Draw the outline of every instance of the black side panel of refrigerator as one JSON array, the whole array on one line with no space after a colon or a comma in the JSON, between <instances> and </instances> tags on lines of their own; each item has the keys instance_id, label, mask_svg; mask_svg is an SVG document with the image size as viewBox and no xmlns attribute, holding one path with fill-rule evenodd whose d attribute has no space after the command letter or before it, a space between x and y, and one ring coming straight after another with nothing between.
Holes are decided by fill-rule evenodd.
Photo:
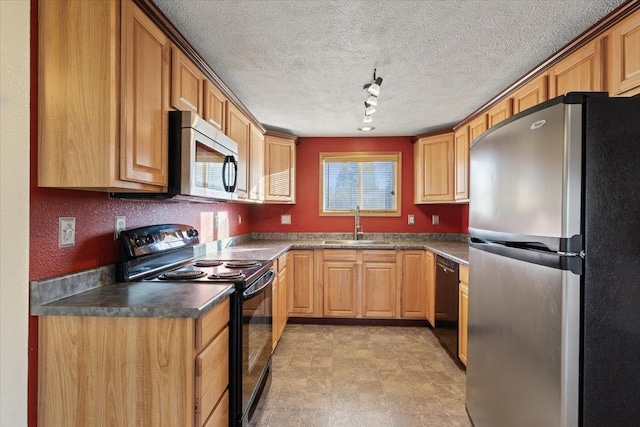
<instances>
[{"instance_id":1,"label":"black side panel of refrigerator","mask_svg":"<svg viewBox=\"0 0 640 427\"><path fill-rule=\"evenodd\" d=\"M589 99L586 104L585 137L585 196L584 200L586 265L584 278L583 345L583 398L581 409L583 426L637 426L640 418L640 97L627 98Z\"/></svg>"}]
</instances>

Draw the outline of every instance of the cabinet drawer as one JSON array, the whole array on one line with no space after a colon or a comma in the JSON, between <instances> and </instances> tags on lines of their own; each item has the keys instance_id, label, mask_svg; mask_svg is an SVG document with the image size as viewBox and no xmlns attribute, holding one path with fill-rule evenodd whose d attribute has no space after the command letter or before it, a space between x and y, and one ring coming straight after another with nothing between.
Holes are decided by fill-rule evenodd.
<instances>
[{"instance_id":1,"label":"cabinet drawer","mask_svg":"<svg viewBox=\"0 0 640 427\"><path fill-rule=\"evenodd\" d=\"M355 249L331 249L323 251L323 261L356 261L357 254Z\"/></svg>"},{"instance_id":2,"label":"cabinet drawer","mask_svg":"<svg viewBox=\"0 0 640 427\"><path fill-rule=\"evenodd\" d=\"M469 281L469 271L467 267L460 265L459 268L459 281L463 283L468 285Z\"/></svg>"},{"instance_id":3,"label":"cabinet drawer","mask_svg":"<svg viewBox=\"0 0 640 427\"><path fill-rule=\"evenodd\" d=\"M230 314L230 301L228 297L224 302L220 304L203 317L197 320L196 325L196 348L198 352L203 348L224 328L228 325Z\"/></svg>"},{"instance_id":4,"label":"cabinet drawer","mask_svg":"<svg viewBox=\"0 0 640 427\"><path fill-rule=\"evenodd\" d=\"M285 268L286 268L287 255L285 252L285 254L279 257L278 260L278 272L280 272Z\"/></svg>"},{"instance_id":5,"label":"cabinet drawer","mask_svg":"<svg viewBox=\"0 0 640 427\"><path fill-rule=\"evenodd\" d=\"M362 250L362 262L391 262L396 263L396 250Z\"/></svg>"},{"instance_id":6,"label":"cabinet drawer","mask_svg":"<svg viewBox=\"0 0 640 427\"><path fill-rule=\"evenodd\" d=\"M228 328L225 328L215 339L212 343L203 350L196 358L196 403L198 408L196 425L202 426L213 410L220 398L227 388L229 380L229 335Z\"/></svg>"},{"instance_id":7,"label":"cabinet drawer","mask_svg":"<svg viewBox=\"0 0 640 427\"><path fill-rule=\"evenodd\" d=\"M227 427L229 424L229 402L228 391L226 391L216 406L211 415L203 427Z\"/></svg>"}]
</instances>

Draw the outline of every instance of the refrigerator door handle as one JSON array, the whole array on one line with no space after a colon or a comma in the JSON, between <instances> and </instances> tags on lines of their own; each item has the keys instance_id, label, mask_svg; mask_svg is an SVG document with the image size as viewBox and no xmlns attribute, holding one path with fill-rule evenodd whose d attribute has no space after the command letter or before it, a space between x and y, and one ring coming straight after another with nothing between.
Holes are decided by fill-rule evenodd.
<instances>
[{"instance_id":1,"label":"refrigerator door handle","mask_svg":"<svg viewBox=\"0 0 640 427\"><path fill-rule=\"evenodd\" d=\"M535 242L519 242L491 241L485 240L475 237L469 237L469 246L483 251L492 253L510 258L563 270L567 270L579 275L583 274L584 255L584 251L576 252L558 251L554 251L542 244Z\"/></svg>"}]
</instances>

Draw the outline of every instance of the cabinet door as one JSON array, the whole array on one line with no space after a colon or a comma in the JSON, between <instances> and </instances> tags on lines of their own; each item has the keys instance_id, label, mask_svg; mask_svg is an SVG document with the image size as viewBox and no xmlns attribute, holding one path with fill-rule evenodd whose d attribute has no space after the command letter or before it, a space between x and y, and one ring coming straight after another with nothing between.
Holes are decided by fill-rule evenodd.
<instances>
[{"instance_id":1,"label":"cabinet door","mask_svg":"<svg viewBox=\"0 0 640 427\"><path fill-rule=\"evenodd\" d=\"M310 317L314 317L320 314L315 312L316 300L316 292L314 280L314 255L312 250L295 250L290 252L290 256L287 268L289 269L290 279L289 296L288 300L289 308L289 314L293 316Z\"/></svg>"},{"instance_id":2,"label":"cabinet door","mask_svg":"<svg viewBox=\"0 0 640 427\"><path fill-rule=\"evenodd\" d=\"M357 313L357 273L356 264L352 262L340 262L330 261L323 264L323 292L324 298L323 315L326 317L356 317Z\"/></svg>"},{"instance_id":3,"label":"cabinet door","mask_svg":"<svg viewBox=\"0 0 640 427\"><path fill-rule=\"evenodd\" d=\"M202 116L203 93L203 84L204 76L198 67L178 48L174 46L172 50L172 79L171 90L172 106L177 109L183 111L192 111Z\"/></svg>"},{"instance_id":4,"label":"cabinet door","mask_svg":"<svg viewBox=\"0 0 640 427\"><path fill-rule=\"evenodd\" d=\"M512 98L507 98L496 104L488 110L487 116L488 118L488 127L490 128L494 126L504 120L512 116Z\"/></svg>"},{"instance_id":5,"label":"cabinet door","mask_svg":"<svg viewBox=\"0 0 640 427\"><path fill-rule=\"evenodd\" d=\"M279 329L278 334L278 340L280 339L286 327L288 319L288 305L287 301L288 291L288 278L287 269L285 266L278 274L278 307L279 317L278 325Z\"/></svg>"},{"instance_id":6,"label":"cabinet door","mask_svg":"<svg viewBox=\"0 0 640 427\"><path fill-rule=\"evenodd\" d=\"M417 318L426 319L427 301L426 259L426 255L425 251L417 250L405 250L402 255L402 275L401 292L400 296L401 300L401 312L400 314L402 318Z\"/></svg>"},{"instance_id":7,"label":"cabinet door","mask_svg":"<svg viewBox=\"0 0 640 427\"><path fill-rule=\"evenodd\" d=\"M195 383L197 414L196 426L202 426L214 409L226 390L229 382L229 331L226 327L214 340L211 344L204 349L196 358L196 385Z\"/></svg>"},{"instance_id":8,"label":"cabinet door","mask_svg":"<svg viewBox=\"0 0 640 427\"><path fill-rule=\"evenodd\" d=\"M599 91L603 90L603 74L602 39L597 39L582 47L567 57L550 69L550 97L552 98L573 91Z\"/></svg>"},{"instance_id":9,"label":"cabinet door","mask_svg":"<svg viewBox=\"0 0 640 427\"><path fill-rule=\"evenodd\" d=\"M363 317L378 318L394 318L396 313L396 263L374 262L365 262L363 265L362 290L363 297Z\"/></svg>"},{"instance_id":10,"label":"cabinet door","mask_svg":"<svg viewBox=\"0 0 640 427\"><path fill-rule=\"evenodd\" d=\"M459 314L458 325L458 357L466 367L467 363L467 352L468 330L468 286L461 282L459 283L459 294L458 299L459 303L458 310Z\"/></svg>"},{"instance_id":11,"label":"cabinet door","mask_svg":"<svg viewBox=\"0 0 640 427\"><path fill-rule=\"evenodd\" d=\"M414 147L415 203L426 203L449 202L454 201L454 137L453 132L431 137L419 138Z\"/></svg>"},{"instance_id":12,"label":"cabinet door","mask_svg":"<svg viewBox=\"0 0 640 427\"><path fill-rule=\"evenodd\" d=\"M487 130L487 122L488 124L487 114L483 114L473 119L469 124L469 139L471 143L480 135Z\"/></svg>"},{"instance_id":13,"label":"cabinet door","mask_svg":"<svg viewBox=\"0 0 640 427\"><path fill-rule=\"evenodd\" d=\"M512 97L513 99L513 114L516 114L529 108L539 104L547 100L548 98L548 76L545 74L537 77L515 91Z\"/></svg>"},{"instance_id":14,"label":"cabinet door","mask_svg":"<svg viewBox=\"0 0 640 427\"><path fill-rule=\"evenodd\" d=\"M640 93L640 12L636 12L621 23L615 26L609 37L611 38L611 51L609 55L610 84L609 91L612 95L634 95Z\"/></svg>"},{"instance_id":15,"label":"cabinet door","mask_svg":"<svg viewBox=\"0 0 640 427\"><path fill-rule=\"evenodd\" d=\"M465 201L469 199L469 139L468 126L466 125L457 130L454 137L455 141L455 201Z\"/></svg>"},{"instance_id":16,"label":"cabinet door","mask_svg":"<svg viewBox=\"0 0 640 427\"><path fill-rule=\"evenodd\" d=\"M225 131L227 98L223 94L214 84L205 78L204 85L203 114L203 118L208 122L223 132Z\"/></svg>"},{"instance_id":17,"label":"cabinet door","mask_svg":"<svg viewBox=\"0 0 640 427\"><path fill-rule=\"evenodd\" d=\"M270 202L291 203L295 203L296 151L295 140L278 137L267 134L265 137L264 164L264 183L265 189L264 200Z\"/></svg>"},{"instance_id":18,"label":"cabinet door","mask_svg":"<svg viewBox=\"0 0 640 427\"><path fill-rule=\"evenodd\" d=\"M248 197L250 158L249 143L250 145L250 121L239 109L232 104L228 102L227 111L227 118L226 122L227 127L226 134L238 144L238 170L237 181L238 197L244 199Z\"/></svg>"},{"instance_id":19,"label":"cabinet door","mask_svg":"<svg viewBox=\"0 0 640 427\"><path fill-rule=\"evenodd\" d=\"M279 280L277 279L272 282L272 352L276 348L279 338L279 326L280 312L279 314L280 307L280 303L279 299L280 295L279 290Z\"/></svg>"},{"instance_id":20,"label":"cabinet door","mask_svg":"<svg viewBox=\"0 0 640 427\"><path fill-rule=\"evenodd\" d=\"M426 284L425 288L426 292L426 317L432 327L435 327L435 300L436 296L435 289L435 266L436 258L434 254L427 251L425 254L425 276Z\"/></svg>"},{"instance_id":21,"label":"cabinet door","mask_svg":"<svg viewBox=\"0 0 640 427\"><path fill-rule=\"evenodd\" d=\"M169 41L165 35L138 6L131 1L124 1L122 11L122 26L123 30L122 45L122 124L121 155L124 159L120 166L120 173L123 180L167 186L168 180L168 130L167 125L169 105L169 62L170 52Z\"/></svg>"},{"instance_id":22,"label":"cabinet door","mask_svg":"<svg viewBox=\"0 0 640 427\"><path fill-rule=\"evenodd\" d=\"M264 199L263 183L264 175L264 134L255 126L251 124L250 150L249 193L249 199L260 201Z\"/></svg>"}]
</instances>

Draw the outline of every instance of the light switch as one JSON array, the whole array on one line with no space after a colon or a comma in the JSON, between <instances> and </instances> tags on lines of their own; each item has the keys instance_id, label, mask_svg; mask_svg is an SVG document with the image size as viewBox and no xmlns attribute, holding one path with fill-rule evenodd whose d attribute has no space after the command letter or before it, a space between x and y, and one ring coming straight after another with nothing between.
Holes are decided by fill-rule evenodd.
<instances>
[{"instance_id":1,"label":"light switch","mask_svg":"<svg viewBox=\"0 0 640 427\"><path fill-rule=\"evenodd\" d=\"M439 215L432 215L432 225L438 225L439 223Z\"/></svg>"}]
</instances>

